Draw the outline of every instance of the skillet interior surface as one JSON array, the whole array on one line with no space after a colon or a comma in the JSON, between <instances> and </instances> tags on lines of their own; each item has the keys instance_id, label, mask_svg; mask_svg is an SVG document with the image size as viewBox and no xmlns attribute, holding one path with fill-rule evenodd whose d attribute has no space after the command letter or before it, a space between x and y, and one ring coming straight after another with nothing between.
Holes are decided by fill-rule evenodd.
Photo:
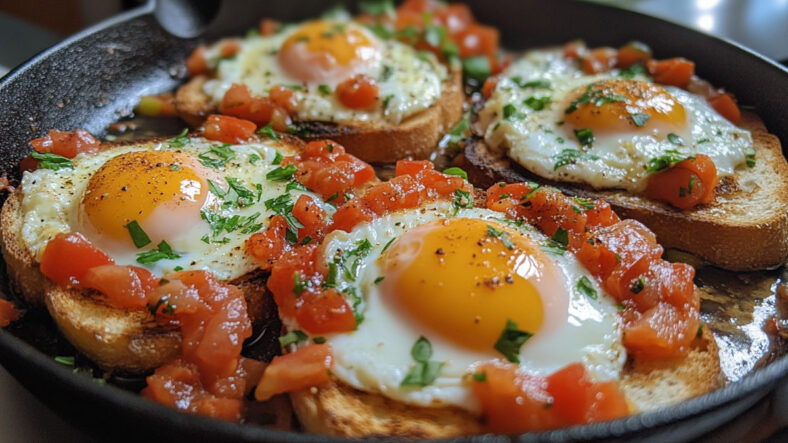
<instances>
[{"instance_id":1,"label":"skillet interior surface","mask_svg":"<svg viewBox=\"0 0 788 443\"><path fill-rule=\"evenodd\" d=\"M83 128L97 135L104 135L106 126L129 114L140 95L158 93L173 89L184 79L182 61L199 41L243 32L265 15L288 22L320 14L327 4L318 0L284 2L202 2L199 7L189 7L183 0L152 3L91 28L36 56L0 81L0 173L16 176L16 165L30 151L26 141L44 134L50 128L65 130ZM756 110L768 127L788 148L788 120L780 102L788 95L788 73L783 68L737 45L639 14L598 5L563 1L515 1L472 0L468 2L480 22L501 28L503 47L514 49L553 45L582 36L591 45L617 44L635 39L647 42L658 57L683 56L695 61L699 76L736 93L742 104L756 104ZM164 438L210 440L278 441L313 441L324 437L275 431L252 425L239 425L187 415L153 403L112 385L99 385L90 378L77 376L35 347L5 331L0 331L0 362L30 390L52 408L90 432L113 439ZM688 439L708 431L746 410L788 374L788 357L781 357L737 382L713 392L672 407L611 422L519 436L520 440L615 439ZM176 37L161 26L158 15L172 33L182 36L202 35L199 39ZM9 294L6 278L2 279L4 294ZM172 20L178 14L185 19ZM476 440L496 439L488 436Z\"/></svg>"}]
</instances>

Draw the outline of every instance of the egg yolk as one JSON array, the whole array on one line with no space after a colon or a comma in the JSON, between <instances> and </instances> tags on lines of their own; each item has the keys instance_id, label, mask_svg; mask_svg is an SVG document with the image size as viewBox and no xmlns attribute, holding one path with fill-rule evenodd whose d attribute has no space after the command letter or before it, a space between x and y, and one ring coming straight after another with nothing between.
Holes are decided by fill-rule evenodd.
<instances>
[{"instance_id":1,"label":"egg yolk","mask_svg":"<svg viewBox=\"0 0 788 443\"><path fill-rule=\"evenodd\" d=\"M578 88L568 94L563 107L563 120L571 127L578 129L591 129L594 134L609 132L614 133L638 131L654 131L654 134L666 134L672 132L682 132L686 127L686 115L684 107L670 94L660 86L643 81L624 79L611 79L597 82Z\"/></svg>"},{"instance_id":2,"label":"egg yolk","mask_svg":"<svg viewBox=\"0 0 788 443\"><path fill-rule=\"evenodd\" d=\"M289 75L301 81L310 82L329 81L338 82L349 77L361 66L373 59L378 52L376 44L366 30L355 25L320 20L306 23L285 40L278 54L279 63Z\"/></svg>"},{"instance_id":3,"label":"egg yolk","mask_svg":"<svg viewBox=\"0 0 788 443\"><path fill-rule=\"evenodd\" d=\"M380 285L384 300L396 309L402 309L408 318L462 347L490 353L509 320L515 322L520 330L536 334L552 315L549 311L559 310L566 302L558 302L568 292L559 283L559 272L535 242L522 233L497 223L478 219L456 218L427 223L405 233L392 244L382 257L385 278Z\"/></svg>"},{"instance_id":4,"label":"egg yolk","mask_svg":"<svg viewBox=\"0 0 788 443\"><path fill-rule=\"evenodd\" d=\"M82 202L82 210L90 224L89 232L93 232L101 238L107 238L133 246L130 233L126 225L135 220L154 243L163 240L168 240L182 232L192 223L200 222L200 210L208 194L207 178L213 178L212 173L189 156L174 151L141 151L123 154L113 158L103 164L89 180Z\"/></svg>"}]
</instances>

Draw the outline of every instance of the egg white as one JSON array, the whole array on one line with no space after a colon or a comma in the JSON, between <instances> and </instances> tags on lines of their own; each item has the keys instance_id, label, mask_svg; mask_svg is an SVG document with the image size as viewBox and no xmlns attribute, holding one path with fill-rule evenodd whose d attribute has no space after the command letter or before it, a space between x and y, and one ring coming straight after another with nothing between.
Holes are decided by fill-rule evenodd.
<instances>
[{"instance_id":1,"label":"egg white","mask_svg":"<svg viewBox=\"0 0 788 443\"><path fill-rule=\"evenodd\" d=\"M427 109L437 102L442 92L443 82L448 77L446 68L431 54L417 51L412 47L395 40L381 40L360 25L349 21L341 21L342 25L360 30L368 35L369 39L376 42L380 50L376 57L356 74L364 74L376 81L379 88L379 105L368 110L354 110L343 107L334 94L337 84L346 79L333 79L322 82L332 91L327 94L319 90L320 84L303 83L289 76L278 63L277 52L290 35L297 31L298 25L288 26L278 33L270 36L249 36L241 39L241 50L236 56L226 59L219 58L219 45L210 46L205 53L208 60L218 60L216 78L205 82L204 92L212 98L214 104L220 103L225 93L233 83L245 84L253 95L264 96L274 85L293 86L296 103L295 119L299 121L320 121L360 125L396 125L408 117Z\"/></svg>"},{"instance_id":2,"label":"egg white","mask_svg":"<svg viewBox=\"0 0 788 443\"><path fill-rule=\"evenodd\" d=\"M685 156L704 154L712 159L720 176L732 175L735 169L745 164L747 154L754 151L750 132L736 127L711 108L703 98L676 87L661 86L684 107L687 114L687 130L677 134L683 141L682 145L673 144L665 135L650 134L643 131L606 135L594 134L596 139L590 148L584 149L570 129L561 126L565 108L564 98L575 89L601 80L621 78L618 70L596 75L586 75L574 61L563 57L561 50L536 50L528 52L505 70L479 116L478 130L490 147L508 150L508 155L531 172L548 179L589 184L595 188L621 188L635 193L642 192L646 185L648 161L652 158L665 155L667 150L676 150ZM581 150L587 154L574 163L554 169L558 156L565 149ZM552 101L541 110L534 110L522 102L530 97L550 97ZM519 87L516 78L520 84L534 80L548 80L551 88ZM504 118L502 109L508 104L514 105L518 111L514 117ZM634 79L649 81L647 77L638 75Z\"/></svg>"},{"instance_id":3,"label":"egg white","mask_svg":"<svg viewBox=\"0 0 788 443\"><path fill-rule=\"evenodd\" d=\"M85 224L80 206L90 178L109 159L125 153L150 150L167 150L179 152L195 157L208 150L210 146L222 143L194 137L182 147L172 148L165 142L147 142L115 147L95 154L79 154L72 160L74 169L62 168L58 170L40 169L22 174L21 189L23 196L21 206L23 220L21 237L25 245L35 259L39 261L47 243L59 233L82 232ZM173 238L165 239L181 258L159 261L145 266L156 275L165 275L179 267L185 270L205 270L214 273L219 279L230 280L241 276L257 268L255 261L245 253L244 242L252 233L243 233L240 229L230 233L224 232L217 238L227 238L227 243L203 242L203 236L211 234L210 225L202 219L196 225ZM243 217L261 213L254 224L261 223L264 231L274 213L265 208L264 201L285 194L287 182L266 181L265 174L279 166L272 164L278 152L284 156L296 154L291 146L272 141L242 145L231 145L236 157L214 171L221 176L237 178L246 188L252 189L255 184L262 184L261 198L253 204L242 208L221 208L221 200L209 192L202 209L211 210L224 217L238 215ZM94 244L114 259L117 264L143 266L136 261L137 254L154 248L153 243L138 250L128 246L118 247L110 239L98 239ZM323 204L319 196L299 190L290 190L294 203L301 194L311 195L330 215L334 210L332 206ZM253 154L261 158L253 164L249 162ZM177 224L179 220L170 220Z\"/></svg>"},{"instance_id":4,"label":"egg white","mask_svg":"<svg viewBox=\"0 0 788 443\"><path fill-rule=\"evenodd\" d=\"M448 202L429 204L421 209L396 212L357 226L350 233L335 231L324 241L323 258L328 264L339 250L347 251L356 248L359 242L367 239L373 246L361 265L355 283L338 272L337 288L356 287L358 299L348 299L350 303L358 302L354 310L364 316L356 331L324 335L331 347L334 360L333 374L347 384L361 390L378 393L406 403L423 406L439 406L454 405L475 412L479 407L471 392L469 375L478 363L503 358L493 348L488 354L462 349L406 318L402 318L385 306L375 280L384 275L379 260L386 244L409 230L430 221L452 217L454 210ZM547 375L573 362L582 362L594 379L601 380L618 380L627 354L621 343L620 319L614 300L606 294L568 251L563 255L549 254L565 279L569 298L568 309L564 324L542 326L543 334L537 333L522 346L520 353L520 370L529 374ZM430 340L434 353L431 359L444 362L439 378L432 384L421 388L399 386L412 366L411 347L422 334ZM507 223L501 214L490 209L460 209L456 216ZM581 276L587 276L599 295L595 301L577 290L576 285ZM522 226L522 230L539 244L547 244L548 238L527 226ZM291 320L285 319L286 325L292 330L299 327Z\"/></svg>"}]
</instances>

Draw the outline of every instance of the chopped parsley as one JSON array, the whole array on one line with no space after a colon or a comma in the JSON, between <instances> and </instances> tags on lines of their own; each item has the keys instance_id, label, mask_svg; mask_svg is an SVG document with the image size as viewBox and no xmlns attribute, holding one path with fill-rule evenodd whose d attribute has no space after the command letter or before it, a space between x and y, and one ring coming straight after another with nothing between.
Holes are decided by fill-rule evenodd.
<instances>
[{"instance_id":1,"label":"chopped parsley","mask_svg":"<svg viewBox=\"0 0 788 443\"><path fill-rule=\"evenodd\" d=\"M410 370L399 385L404 387L411 386L418 386L422 387L430 385L437 379L444 364L443 362L432 361L428 360L432 357L433 352L431 344L425 337L421 336L414 344L411 350L411 355L416 363Z\"/></svg>"},{"instance_id":2,"label":"chopped parsley","mask_svg":"<svg viewBox=\"0 0 788 443\"><path fill-rule=\"evenodd\" d=\"M689 159L695 158L691 156L685 156L676 150L666 150L664 155L649 159L648 164L647 173L654 173L668 168L674 164Z\"/></svg>"},{"instance_id":3,"label":"chopped parsley","mask_svg":"<svg viewBox=\"0 0 788 443\"><path fill-rule=\"evenodd\" d=\"M683 141L681 137L674 133L670 133L666 136L669 141L669 142L675 145L683 145Z\"/></svg>"},{"instance_id":4,"label":"chopped parsley","mask_svg":"<svg viewBox=\"0 0 788 443\"><path fill-rule=\"evenodd\" d=\"M326 338L324 337L315 337L311 340L316 344L322 344L326 342Z\"/></svg>"},{"instance_id":5,"label":"chopped parsley","mask_svg":"<svg viewBox=\"0 0 788 443\"><path fill-rule=\"evenodd\" d=\"M279 165L283 159L283 158L282 154L278 151L275 151L275 156L271 164L274 165Z\"/></svg>"},{"instance_id":6,"label":"chopped parsley","mask_svg":"<svg viewBox=\"0 0 788 443\"><path fill-rule=\"evenodd\" d=\"M504 231L497 229L490 225L487 225L487 236L490 237L497 238L510 250L514 249L514 245L510 239L508 233Z\"/></svg>"},{"instance_id":7,"label":"chopped parsley","mask_svg":"<svg viewBox=\"0 0 788 443\"><path fill-rule=\"evenodd\" d=\"M290 179L297 171L296 165L289 165L285 167L278 167L270 171L266 175L266 179L273 181L285 181Z\"/></svg>"},{"instance_id":8,"label":"chopped parsley","mask_svg":"<svg viewBox=\"0 0 788 443\"><path fill-rule=\"evenodd\" d=\"M494 345L494 349L501 353L509 361L513 363L520 363L519 356L519 352L521 347L526 341L532 337L531 333L519 330L516 323L509 319L508 318L506 324L499 338Z\"/></svg>"},{"instance_id":9,"label":"chopped parsley","mask_svg":"<svg viewBox=\"0 0 788 443\"><path fill-rule=\"evenodd\" d=\"M447 134L448 140L447 146L451 148L457 148L460 141L464 139L470 129L470 113L466 112L461 120L456 123Z\"/></svg>"},{"instance_id":10,"label":"chopped parsley","mask_svg":"<svg viewBox=\"0 0 788 443\"><path fill-rule=\"evenodd\" d=\"M38 168L43 169L58 170L64 168L74 169L72 161L65 157L51 153L40 153L34 150L30 154L32 158L38 160Z\"/></svg>"},{"instance_id":11,"label":"chopped parsley","mask_svg":"<svg viewBox=\"0 0 788 443\"><path fill-rule=\"evenodd\" d=\"M597 160L599 158L597 156L585 153L576 149L563 149L559 154L553 157L556 161L552 170L556 170L564 166L571 164L575 164L578 160L583 159Z\"/></svg>"},{"instance_id":12,"label":"chopped parsley","mask_svg":"<svg viewBox=\"0 0 788 443\"><path fill-rule=\"evenodd\" d=\"M474 199L470 192L471 191L464 191L460 189L456 189L454 194L453 201L454 212L452 214L456 216L461 208L473 208L474 204Z\"/></svg>"},{"instance_id":13,"label":"chopped parsley","mask_svg":"<svg viewBox=\"0 0 788 443\"><path fill-rule=\"evenodd\" d=\"M547 89L551 88L551 83L547 80L539 79L535 80L525 81L519 76L514 76L510 79L521 88L538 88Z\"/></svg>"},{"instance_id":14,"label":"chopped parsley","mask_svg":"<svg viewBox=\"0 0 788 443\"><path fill-rule=\"evenodd\" d=\"M568 246L568 242L569 240L568 235L568 231L562 227L559 226L558 228L551 238L551 240L561 245L565 248Z\"/></svg>"},{"instance_id":15,"label":"chopped parsley","mask_svg":"<svg viewBox=\"0 0 788 443\"><path fill-rule=\"evenodd\" d=\"M629 119L636 125L634 126L640 127L644 126L649 119L651 117L647 114L643 113L640 113L630 114Z\"/></svg>"},{"instance_id":16,"label":"chopped parsley","mask_svg":"<svg viewBox=\"0 0 788 443\"><path fill-rule=\"evenodd\" d=\"M209 147L209 151L199 154L198 157L200 163L207 167L216 169L224 166L229 161L235 158L235 152L231 149L229 144L223 144L221 145L212 145Z\"/></svg>"},{"instance_id":17,"label":"chopped parsley","mask_svg":"<svg viewBox=\"0 0 788 443\"><path fill-rule=\"evenodd\" d=\"M319 92L325 95L330 95L332 91L331 92L331 88L328 85L324 84L320 84L317 89L318 89Z\"/></svg>"},{"instance_id":18,"label":"chopped parsley","mask_svg":"<svg viewBox=\"0 0 788 443\"><path fill-rule=\"evenodd\" d=\"M73 356L57 356L53 358L57 363L68 366L74 366L75 364L75 357Z\"/></svg>"},{"instance_id":19,"label":"chopped parsley","mask_svg":"<svg viewBox=\"0 0 788 443\"><path fill-rule=\"evenodd\" d=\"M576 205L577 204L580 207L585 210L592 210L596 207L595 206L594 202L591 200L578 197L573 197L572 199Z\"/></svg>"},{"instance_id":20,"label":"chopped parsley","mask_svg":"<svg viewBox=\"0 0 788 443\"><path fill-rule=\"evenodd\" d=\"M377 285L384 280L385 277L383 276L379 276L374 280L374 284Z\"/></svg>"},{"instance_id":21,"label":"chopped parsley","mask_svg":"<svg viewBox=\"0 0 788 443\"><path fill-rule=\"evenodd\" d=\"M538 97L532 96L525 99L522 103L528 106L532 109L536 111L542 110L547 105L551 103L551 96Z\"/></svg>"},{"instance_id":22,"label":"chopped parsley","mask_svg":"<svg viewBox=\"0 0 788 443\"><path fill-rule=\"evenodd\" d=\"M388 80L392 76L394 71L392 67L388 65L383 65L383 69L379 78L379 82L384 82Z\"/></svg>"},{"instance_id":23,"label":"chopped parsley","mask_svg":"<svg viewBox=\"0 0 788 443\"><path fill-rule=\"evenodd\" d=\"M691 192L694 186L696 180L696 176L694 175L693 174L690 178L688 185L688 192Z\"/></svg>"},{"instance_id":24,"label":"chopped parsley","mask_svg":"<svg viewBox=\"0 0 788 443\"><path fill-rule=\"evenodd\" d=\"M620 71L619 72L619 76L630 79L638 75L646 75L646 68L641 62L637 62L629 67Z\"/></svg>"},{"instance_id":25,"label":"chopped parsley","mask_svg":"<svg viewBox=\"0 0 788 443\"><path fill-rule=\"evenodd\" d=\"M215 243L215 238L220 235L223 231L229 233L239 230L244 234L250 234L263 228L261 223L255 223L262 213L257 212L248 216L243 216L236 214L230 217L224 217L212 211L204 210L201 213L201 218L207 222L211 228Z\"/></svg>"},{"instance_id":26,"label":"chopped parsley","mask_svg":"<svg viewBox=\"0 0 788 443\"><path fill-rule=\"evenodd\" d=\"M275 140L279 140L282 138L274 130L271 122L270 121L267 125L261 128L257 131L257 134L261 136L265 136L271 139Z\"/></svg>"},{"instance_id":27,"label":"chopped parsley","mask_svg":"<svg viewBox=\"0 0 788 443\"><path fill-rule=\"evenodd\" d=\"M483 372L474 372L472 375L472 377L475 381L480 382L485 382L486 380L486 372L482 371Z\"/></svg>"},{"instance_id":28,"label":"chopped parsley","mask_svg":"<svg viewBox=\"0 0 788 443\"><path fill-rule=\"evenodd\" d=\"M381 251L381 253L385 252L396 239L397 238L392 238L386 243Z\"/></svg>"},{"instance_id":29,"label":"chopped parsley","mask_svg":"<svg viewBox=\"0 0 788 443\"><path fill-rule=\"evenodd\" d=\"M382 108L384 111L387 110L388 106L390 102L394 97L393 93L385 96L382 102Z\"/></svg>"},{"instance_id":30,"label":"chopped parsley","mask_svg":"<svg viewBox=\"0 0 788 443\"><path fill-rule=\"evenodd\" d=\"M132 221L125 225L125 226L129 232L135 247L140 248L145 246L151 243L150 238L140 226L136 220L132 220Z\"/></svg>"},{"instance_id":31,"label":"chopped parsley","mask_svg":"<svg viewBox=\"0 0 788 443\"><path fill-rule=\"evenodd\" d=\"M309 337L305 333L299 330L295 330L289 332L283 336L279 337L278 339L282 347L286 347L292 344L294 344L305 340Z\"/></svg>"},{"instance_id":32,"label":"chopped parsley","mask_svg":"<svg viewBox=\"0 0 788 443\"><path fill-rule=\"evenodd\" d=\"M472 79L480 85L491 75L491 70L488 58L484 55L479 55L481 56L469 57L462 60L463 72L466 78Z\"/></svg>"},{"instance_id":33,"label":"chopped parsley","mask_svg":"<svg viewBox=\"0 0 788 443\"><path fill-rule=\"evenodd\" d=\"M253 165L257 163L257 162L261 160L261 158L258 154L254 153L253 153L251 154L250 154L248 159L249 163Z\"/></svg>"},{"instance_id":34,"label":"chopped parsley","mask_svg":"<svg viewBox=\"0 0 788 443\"><path fill-rule=\"evenodd\" d=\"M151 264L164 259L175 259L180 258L180 255L174 253L170 245L165 241L163 240L157 245L156 249L137 254L136 261L141 264Z\"/></svg>"},{"instance_id":35,"label":"chopped parsley","mask_svg":"<svg viewBox=\"0 0 788 443\"><path fill-rule=\"evenodd\" d=\"M593 286L590 280L587 276L582 276L579 280L576 286L578 291L590 298L594 300L598 299L598 295L596 290Z\"/></svg>"},{"instance_id":36,"label":"chopped parsley","mask_svg":"<svg viewBox=\"0 0 788 443\"><path fill-rule=\"evenodd\" d=\"M755 152L751 152L746 154L746 163L747 167L751 168L755 166L756 162L755 158L756 154Z\"/></svg>"},{"instance_id":37,"label":"chopped parsley","mask_svg":"<svg viewBox=\"0 0 788 443\"><path fill-rule=\"evenodd\" d=\"M468 180L468 176L466 172L461 168L457 167L451 167L446 169L442 172L445 174L454 176L458 176L464 179L464 180Z\"/></svg>"},{"instance_id":38,"label":"chopped parsley","mask_svg":"<svg viewBox=\"0 0 788 443\"><path fill-rule=\"evenodd\" d=\"M583 129L575 129L574 132L578 140L582 145L586 145L590 146L594 141L595 139L591 129L589 128L585 128Z\"/></svg>"},{"instance_id":39,"label":"chopped parsley","mask_svg":"<svg viewBox=\"0 0 788 443\"><path fill-rule=\"evenodd\" d=\"M543 251L557 255L564 255L567 249L566 247L552 240L548 240L547 242L540 247Z\"/></svg>"},{"instance_id":40,"label":"chopped parsley","mask_svg":"<svg viewBox=\"0 0 788 443\"><path fill-rule=\"evenodd\" d=\"M641 292L644 288L645 284L645 280L643 277L639 277L630 287L630 291L635 294L637 294Z\"/></svg>"},{"instance_id":41,"label":"chopped parsley","mask_svg":"<svg viewBox=\"0 0 788 443\"><path fill-rule=\"evenodd\" d=\"M260 199L262 192L262 185L258 184L254 185L257 192L256 194L252 191L246 188L240 183L238 179L231 177L224 177L228 185L228 191L223 191L213 180L207 180L211 192L224 200L221 208L244 207L249 206Z\"/></svg>"},{"instance_id":42,"label":"chopped parsley","mask_svg":"<svg viewBox=\"0 0 788 443\"><path fill-rule=\"evenodd\" d=\"M517 109L516 108L513 104L509 103L507 103L507 104L503 106L503 118L506 120L510 120L514 117L515 117L517 113Z\"/></svg>"},{"instance_id":43,"label":"chopped parsley","mask_svg":"<svg viewBox=\"0 0 788 443\"><path fill-rule=\"evenodd\" d=\"M274 198L264 201L265 208L270 210L283 217L288 227L284 237L290 244L295 244L298 240L298 229L305 227L292 213L294 205L290 193L286 193Z\"/></svg>"},{"instance_id":44,"label":"chopped parsley","mask_svg":"<svg viewBox=\"0 0 788 443\"><path fill-rule=\"evenodd\" d=\"M188 143L189 139L187 135L188 133L188 128L184 128L181 133L172 138L168 139L166 142L170 148L180 148L184 146Z\"/></svg>"},{"instance_id":45,"label":"chopped parsley","mask_svg":"<svg viewBox=\"0 0 788 443\"><path fill-rule=\"evenodd\" d=\"M577 110L579 105L593 104L593 105L598 107L607 103L618 102L625 102L626 98L622 96L607 93L604 89L593 89L601 84L598 82L587 85L586 89L582 95L570 103L570 105L564 110L565 114L569 114Z\"/></svg>"},{"instance_id":46,"label":"chopped parsley","mask_svg":"<svg viewBox=\"0 0 788 443\"><path fill-rule=\"evenodd\" d=\"M359 6L359 10L364 13L374 16L386 15L393 19L396 13L394 4L392 0L369 0L360 2Z\"/></svg>"}]
</instances>

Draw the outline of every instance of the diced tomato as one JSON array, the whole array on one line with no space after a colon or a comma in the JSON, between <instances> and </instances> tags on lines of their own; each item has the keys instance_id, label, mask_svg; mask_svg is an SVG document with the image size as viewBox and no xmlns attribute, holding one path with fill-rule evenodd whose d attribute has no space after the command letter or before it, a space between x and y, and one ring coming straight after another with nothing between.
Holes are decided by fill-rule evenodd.
<instances>
[{"instance_id":1,"label":"diced tomato","mask_svg":"<svg viewBox=\"0 0 788 443\"><path fill-rule=\"evenodd\" d=\"M674 58L663 60L651 60L647 62L647 68L654 81L657 83L685 88L689 83L694 73L694 62L688 60L683 58Z\"/></svg>"},{"instance_id":2,"label":"diced tomato","mask_svg":"<svg viewBox=\"0 0 788 443\"><path fill-rule=\"evenodd\" d=\"M685 310L665 302L660 302L658 305L642 313L628 308L624 313L624 329L623 342L627 349L638 360L675 358L686 354L697 333L700 322L697 306L692 306Z\"/></svg>"},{"instance_id":3,"label":"diced tomato","mask_svg":"<svg viewBox=\"0 0 788 443\"><path fill-rule=\"evenodd\" d=\"M146 378L147 387L142 390L142 395L156 402L187 412L230 421L239 421L242 417L242 398L229 398L217 396L206 390L200 379L200 374L196 365L177 358L156 369L154 374Z\"/></svg>"},{"instance_id":4,"label":"diced tomato","mask_svg":"<svg viewBox=\"0 0 788 443\"><path fill-rule=\"evenodd\" d=\"M496 87L498 80L498 76L489 76L485 81L482 87L482 96L484 100L489 99Z\"/></svg>"},{"instance_id":5,"label":"diced tomato","mask_svg":"<svg viewBox=\"0 0 788 443\"><path fill-rule=\"evenodd\" d=\"M606 72L613 68L617 62L616 58L617 52L614 48L606 47L602 47L591 50L582 56L580 58L584 72L591 74Z\"/></svg>"},{"instance_id":6,"label":"diced tomato","mask_svg":"<svg viewBox=\"0 0 788 443\"><path fill-rule=\"evenodd\" d=\"M711 159L703 154L698 154L694 157L682 161L670 168L656 173L649 179L645 193L647 197L657 200L664 201L680 209L686 209L701 204L710 203L714 197L714 191L718 182L716 167Z\"/></svg>"},{"instance_id":7,"label":"diced tomato","mask_svg":"<svg viewBox=\"0 0 788 443\"><path fill-rule=\"evenodd\" d=\"M639 62L645 65L652 57L652 50L645 44L640 42L634 41L619 48L616 59L617 59L617 66L621 68L627 68Z\"/></svg>"},{"instance_id":8,"label":"diced tomato","mask_svg":"<svg viewBox=\"0 0 788 443\"><path fill-rule=\"evenodd\" d=\"M158 283L159 279L154 277L148 270L136 266L102 265L88 269L81 282L81 286L97 290L106 296L110 304L117 307L134 309L147 307L147 296Z\"/></svg>"},{"instance_id":9,"label":"diced tomato","mask_svg":"<svg viewBox=\"0 0 788 443\"><path fill-rule=\"evenodd\" d=\"M10 323L19 319L19 314L14 305L10 302L1 298L0 299L0 327L7 327Z\"/></svg>"},{"instance_id":10,"label":"diced tomato","mask_svg":"<svg viewBox=\"0 0 788 443\"><path fill-rule=\"evenodd\" d=\"M229 58L235 56L241 49L240 42L236 39L229 39L222 42L220 47L219 52L220 57L225 58Z\"/></svg>"},{"instance_id":11,"label":"diced tomato","mask_svg":"<svg viewBox=\"0 0 788 443\"><path fill-rule=\"evenodd\" d=\"M304 227L298 230L298 236L299 242L303 241L307 236L313 239L318 239L324 236L324 229L327 225L327 214L310 195L302 194L298 199L294 205L292 212L293 215Z\"/></svg>"},{"instance_id":12,"label":"diced tomato","mask_svg":"<svg viewBox=\"0 0 788 443\"><path fill-rule=\"evenodd\" d=\"M267 36L272 35L278 31L281 27L281 23L275 20L269 18L265 18L261 20L259 27L259 32L261 36Z\"/></svg>"},{"instance_id":13,"label":"diced tomato","mask_svg":"<svg viewBox=\"0 0 788 443\"><path fill-rule=\"evenodd\" d=\"M305 304L298 312L295 317L300 327L312 334L347 332L356 329L357 323L352 309L347 302L344 297L333 289L329 289Z\"/></svg>"},{"instance_id":14,"label":"diced tomato","mask_svg":"<svg viewBox=\"0 0 788 443\"><path fill-rule=\"evenodd\" d=\"M362 74L359 74L338 84L336 88L336 94L339 101L346 107L352 109L366 109L372 107L377 103L379 90L377 85L374 80Z\"/></svg>"},{"instance_id":15,"label":"diced tomato","mask_svg":"<svg viewBox=\"0 0 788 443\"><path fill-rule=\"evenodd\" d=\"M40 267L41 273L60 286L75 286L79 285L90 268L97 266L115 264L112 259L93 245L81 233L60 233L47 243L41 258Z\"/></svg>"},{"instance_id":16,"label":"diced tomato","mask_svg":"<svg viewBox=\"0 0 788 443\"><path fill-rule=\"evenodd\" d=\"M283 216L276 216L271 219L270 225L267 230L263 232L254 234L245 242L245 249L250 256L256 259L260 268L266 270L271 268L275 262L286 250L287 245L285 239L287 224Z\"/></svg>"},{"instance_id":17,"label":"diced tomato","mask_svg":"<svg viewBox=\"0 0 788 443\"><path fill-rule=\"evenodd\" d=\"M81 153L93 153L98 152L101 143L89 133L81 129L71 132L60 131L52 129L47 136L31 140L30 143L34 150L41 153L51 153L68 158L72 158Z\"/></svg>"},{"instance_id":18,"label":"diced tomato","mask_svg":"<svg viewBox=\"0 0 788 443\"><path fill-rule=\"evenodd\" d=\"M187 71L190 77L205 73L209 70L207 60L205 56L205 48L199 45L190 55L187 59L186 62Z\"/></svg>"},{"instance_id":19,"label":"diced tomato","mask_svg":"<svg viewBox=\"0 0 788 443\"><path fill-rule=\"evenodd\" d=\"M544 378L532 376L517 371L510 365L492 363L483 365L477 369L477 373L484 373L485 381L473 381L472 386L473 394L479 402L489 428L492 432L509 434L534 430L557 428L562 424L551 410L553 399L547 391L547 383Z\"/></svg>"},{"instance_id":20,"label":"diced tomato","mask_svg":"<svg viewBox=\"0 0 788 443\"><path fill-rule=\"evenodd\" d=\"M282 86L277 85L272 88L269 93L269 98L278 106L288 113L294 112L296 105L295 96L292 89Z\"/></svg>"},{"instance_id":21,"label":"diced tomato","mask_svg":"<svg viewBox=\"0 0 788 443\"><path fill-rule=\"evenodd\" d=\"M434 166L433 163L427 160L401 160L396 163L395 170L395 175L398 176L407 175L416 176L420 172L426 170L433 170Z\"/></svg>"},{"instance_id":22,"label":"diced tomato","mask_svg":"<svg viewBox=\"0 0 788 443\"><path fill-rule=\"evenodd\" d=\"M735 125L741 125L741 112L731 94L725 93L723 94L719 94L709 98L708 101L712 108L725 118Z\"/></svg>"},{"instance_id":23,"label":"diced tomato","mask_svg":"<svg viewBox=\"0 0 788 443\"><path fill-rule=\"evenodd\" d=\"M455 38L460 50L460 56L464 58L482 55L487 56L491 67L495 66L497 61L497 53L499 45L499 32L496 28L479 24L471 24L456 34Z\"/></svg>"},{"instance_id":24,"label":"diced tomato","mask_svg":"<svg viewBox=\"0 0 788 443\"><path fill-rule=\"evenodd\" d=\"M575 40L564 44L563 49L563 54L565 58L569 58L576 59L581 57L585 55L588 51L585 42L581 40Z\"/></svg>"},{"instance_id":25,"label":"diced tomato","mask_svg":"<svg viewBox=\"0 0 788 443\"><path fill-rule=\"evenodd\" d=\"M448 3L442 10L438 10L435 15L438 20L445 25L449 34L452 35L459 33L475 22L473 15L470 9L467 5L460 3Z\"/></svg>"},{"instance_id":26,"label":"diced tomato","mask_svg":"<svg viewBox=\"0 0 788 443\"><path fill-rule=\"evenodd\" d=\"M259 401L265 401L277 394L294 391L324 384L330 380L329 371L333 365L330 344L312 344L300 348L292 353L275 357L267 367L255 391L255 398Z\"/></svg>"},{"instance_id":27,"label":"diced tomato","mask_svg":"<svg viewBox=\"0 0 788 443\"><path fill-rule=\"evenodd\" d=\"M204 125L204 136L208 139L233 144L245 142L253 136L256 126L253 122L223 115L212 114L207 119Z\"/></svg>"},{"instance_id":28,"label":"diced tomato","mask_svg":"<svg viewBox=\"0 0 788 443\"><path fill-rule=\"evenodd\" d=\"M309 142L301 154L283 159L282 166L295 165L298 171L295 176L298 181L309 189L319 194L331 203L336 205L345 203L345 193L353 193L359 188L365 185L376 176L372 166L345 152L345 148L329 139Z\"/></svg>"},{"instance_id":29,"label":"diced tomato","mask_svg":"<svg viewBox=\"0 0 788 443\"><path fill-rule=\"evenodd\" d=\"M527 375L517 370L516 365L497 363L488 363L477 369L477 373L484 373L484 381L473 381L473 392L480 403L491 431L501 433L512 433L551 429L577 424L582 424L614 419L625 416L630 412L624 396L613 382L597 383L590 380L582 364L578 363L569 365L546 378Z\"/></svg>"}]
</instances>

